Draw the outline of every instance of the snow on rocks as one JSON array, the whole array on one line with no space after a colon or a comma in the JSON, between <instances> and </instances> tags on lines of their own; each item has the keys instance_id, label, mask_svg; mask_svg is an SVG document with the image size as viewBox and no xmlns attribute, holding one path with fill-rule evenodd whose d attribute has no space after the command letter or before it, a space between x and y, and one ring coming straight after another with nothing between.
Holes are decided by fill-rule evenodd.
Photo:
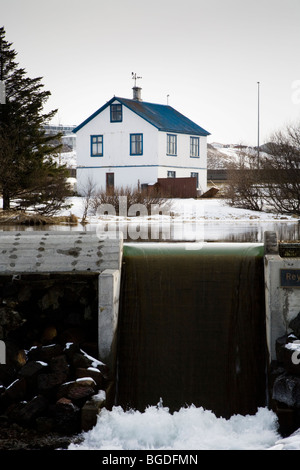
<instances>
[{"instance_id":1,"label":"snow on rocks","mask_svg":"<svg viewBox=\"0 0 300 470\"><path fill-rule=\"evenodd\" d=\"M86 353L75 343L68 343L65 347L60 344L54 344L31 347L27 354L27 362L15 369L5 364L0 365L0 407L1 423L8 426L13 423L42 432L48 432L52 431L71 435L90 428L95 424L96 416L100 408L105 405L106 394L105 390L108 385L107 374L108 370L106 365Z\"/></svg>"}]
</instances>

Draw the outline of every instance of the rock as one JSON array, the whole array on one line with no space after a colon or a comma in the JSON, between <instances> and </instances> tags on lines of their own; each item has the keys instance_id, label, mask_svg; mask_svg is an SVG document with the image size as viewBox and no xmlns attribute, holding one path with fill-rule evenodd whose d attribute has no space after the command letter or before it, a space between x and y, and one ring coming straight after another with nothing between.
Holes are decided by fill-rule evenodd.
<instances>
[{"instance_id":1,"label":"rock","mask_svg":"<svg viewBox=\"0 0 300 470\"><path fill-rule=\"evenodd\" d=\"M56 429L60 432L66 433L67 434L71 434L80 431L80 408L72 403L71 399L61 398L56 403L54 412Z\"/></svg>"},{"instance_id":2,"label":"rock","mask_svg":"<svg viewBox=\"0 0 300 470\"><path fill-rule=\"evenodd\" d=\"M69 328L64 330L61 336L61 340L65 342L66 343L74 343L79 344L83 342L86 338L86 335L82 328L76 327L71 327Z\"/></svg>"},{"instance_id":3,"label":"rock","mask_svg":"<svg viewBox=\"0 0 300 470\"><path fill-rule=\"evenodd\" d=\"M57 336L57 330L55 326L49 326L45 328L41 336L41 341L43 345L48 345L52 343L53 343L53 341Z\"/></svg>"},{"instance_id":4,"label":"rock","mask_svg":"<svg viewBox=\"0 0 300 470\"><path fill-rule=\"evenodd\" d=\"M67 375L69 374L70 370L70 366L65 355L63 354L58 356L57 356L50 359L49 364L51 371L56 372L63 372Z\"/></svg>"},{"instance_id":5,"label":"rock","mask_svg":"<svg viewBox=\"0 0 300 470\"><path fill-rule=\"evenodd\" d=\"M83 406L87 399L91 398L95 393L95 381L91 382L92 378L88 381L81 381L79 378L79 381L74 381L67 383L63 384L59 389L57 395L58 399L65 397L66 398L71 400L71 401L79 406Z\"/></svg>"},{"instance_id":6,"label":"rock","mask_svg":"<svg viewBox=\"0 0 300 470\"><path fill-rule=\"evenodd\" d=\"M72 359L72 363L75 369L78 368L87 368L91 366L92 366L92 362L88 357L84 355L80 352L74 354Z\"/></svg>"},{"instance_id":7,"label":"rock","mask_svg":"<svg viewBox=\"0 0 300 470\"><path fill-rule=\"evenodd\" d=\"M272 398L278 402L294 408L300 408L300 377L295 377L284 373L275 380L273 388Z\"/></svg>"},{"instance_id":8,"label":"rock","mask_svg":"<svg viewBox=\"0 0 300 470\"><path fill-rule=\"evenodd\" d=\"M68 360L72 363L74 355L77 353L80 353L81 350L79 344L71 342L68 343L67 342L63 351L63 352L66 356Z\"/></svg>"},{"instance_id":9,"label":"rock","mask_svg":"<svg viewBox=\"0 0 300 470\"><path fill-rule=\"evenodd\" d=\"M49 398L52 396L56 395L56 393L60 385L64 383L67 380L68 376L65 372L61 372L59 371L57 372L43 373L38 376L37 387L38 393L43 394Z\"/></svg>"},{"instance_id":10,"label":"rock","mask_svg":"<svg viewBox=\"0 0 300 470\"><path fill-rule=\"evenodd\" d=\"M19 368L23 366L26 362L27 360L26 353L24 349L20 349L18 345L13 342L9 341L5 341L6 349L6 364L11 366L15 368Z\"/></svg>"},{"instance_id":11,"label":"rock","mask_svg":"<svg viewBox=\"0 0 300 470\"><path fill-rule=\"evenodd\" d=\"M80 348L74 348L71 344L66 352L67 355L72 364L75 369L80 368L84 368L86 369L90 367L98 369L103 375L106 379L108 376L109 370L106 364L82 351Z\"/></svg>"},{"instance_id":12,"label":"rock","mask_svg":"<svg viewBox=\"0 0 300 470\"><path fill-rule=\"evenodd\" d=\"M77 378L90 377L94 380L97 385L98 390L104 386L105 381L104 377L99 369L91 367L87 367L89 368L77 368L75 372L76 379Z\"/></svg>"},{"instance_id":13,"label":"rock","mask_svg":"<svg viewBox=\"0 0 300 470\"><path fill-rule=\"evenodd\" d=\"M48 369L48 364L40 361L28 361L19 371L18 376L26 380L26 398L30 398L35 395L37 389L37 385L38 375Z\"/></svg>"},{"instance_id":14,"label":"rock","mask_svg":"<svg viewBox=\"0 0 300 470\"><path fill-rule=\"evenodd\" d=\"M0 364L0 384L1 384L7 387L9 385L16 379L16 371L14 367L10 365L4 364Z\"/></svg>"},{"instance_id":15,"label":"rock","mask_svg":"<svg viewBox=\"0 0 300 470\"><path fill-rule=\"evenodd\" d=\"M93 396L90 400L86 401L86 402L82 408L81 413L81 429L86 432L93 428L97 422L97 418L101 408L105 406L106 395L105 391L101 390L98 394Z\"/></svg>"},{"instance_id":16,"label":"rock","mask_svg":"<svg viewBox=\"0 0 300 470\"><path fill-rule=\"evenodd\" d=\"M44 396L38 395L31 400L19 409L19 413L14 413L15 421L20 424L31 425L37 417L43 414L47 408L48 402Z\"/></svg>"},{"instance_id":17,"label":"rock","mask_svg":"<svg viewBox=\"0 0 300 470\"><path fill-rule=\"evenodd\" d=\"M277 339L275 343L276 357L279 362L283 362L285 359L285 352L283 349L284 346L290 342L292 342L295 340L297 340L297 337L293 334L287 334L277 338Z\"/></svg>"},{"instance_id":18,"label":"rock","mask_svg":"<svg viewBox=\"0 0 300 470\"><path fill-rule=\"evenodd\" d=\"M40 361L28 361L20 370L19 372L19 376L26 378L30 378L36 375L40 372L46 370L44 369L48 367L48 364L44 362Z\"/></svg>"},{"instance_id":19,"label":"rock","mask_svg":"<svg viewBox=\"0 0 300 470\"><path fill-rule=\"evenodd\" d=\"M7 406L12 403L17 403L25 397L26 391L26 382L24 378L19 378L21 379L16 379L13 383L8 386L3 394L1 394L0 398L2 405Z\"/></svg>"},{"instance_id":20,"label":"rock","mask_svg":"<svg viewBox=\"0 0 300 470\"><path fill-rule=\"evenodd\" d=\"M7 301L2 301L3 307L0 307L0 323L2 328L5 333L6 337L10 331L14 331L24 323L24 320L19 313L15 310L16 306L16 303L11 302ZM3 339L3 335L1 339Z\"/></svg>"},{"instance_id":21,"label":"rock","mask_svg":"<svg viewBox=\"0 0 300 470\"><path fill-rule=\"evenodd\" d=\"M49 363L50 359L56 356L63 354L63 347L59 344L50 344L52 345L40 346L35 346L31 348L28 352L28 359L31 360L41 361Z\"/></svg>"},{"instance_id":22,"label":"rock","mask_svg":"<svg viewBox=\"0 0 300 470\"><path fill-rule=\"evenodd\" d=\"M35 429L36 432L45 434L55 432L69 435L80 432L83 425L87 430L96 419L99 410L105 401L105 391L107 380L102 371L108 371L107 366L82 350L79 344L69 343L64 346L60 344L40 345L34 346L26 353L17 346L13 351L23 351L22 360L16 361L14 365L0 364L0 415L6 419L10 425L17 423L27 429ZM84 406L83 419L80 418Z\"/></svg>"}]
</instances>

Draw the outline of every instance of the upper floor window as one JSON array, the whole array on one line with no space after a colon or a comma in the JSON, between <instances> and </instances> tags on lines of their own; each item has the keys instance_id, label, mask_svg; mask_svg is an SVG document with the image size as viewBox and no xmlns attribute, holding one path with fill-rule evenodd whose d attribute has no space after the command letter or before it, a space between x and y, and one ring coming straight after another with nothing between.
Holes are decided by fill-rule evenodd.
<instances>
[{"instance_id":1,"label":"upper floor window","mask_svg":"<svg viewBox=\"0 0 300 470\"><path fill-rule=\"evenodd\" d=\"M122 104L111 104L110 107L110 121L113 122L122 122Z\"/></svg>"},{"instance_id":2,"label":"upper floor window","mask_svg":"<svg viewBox=\"0 0 300 470\"><path fill-rule=\"evenodd\" d=\"M167 155L171 155L176 156L177 154L177 135L169 134L167 134Z\"/></svg>"},{"instance_id":3,"label":"upper floor window","mask_svg":"<svg viewBox=\"0 0 300 470\"><path fill-rule=\"evenodd\" d=\"M143 134L130 134L130 155L142 155L143 153Z\"/></svg>"},{"instance_id":4,"label":"upper floor window","mask_svg":"<svg viewBox=\"0 0 300 470\"><path fill-rule=\"evenodd\" d=\"M91 156L103 156L103 135L91 135Z\"/></svg>"},{"instance_id":5,"label":"upper floor window","mask_svg":"<svg viewBox=\"0 0 300 470\"><path fill-rule=\"evenodd\" d=\"M190 137L190 157L199 157L199 137Z\"/></svg>"}]
</instances>

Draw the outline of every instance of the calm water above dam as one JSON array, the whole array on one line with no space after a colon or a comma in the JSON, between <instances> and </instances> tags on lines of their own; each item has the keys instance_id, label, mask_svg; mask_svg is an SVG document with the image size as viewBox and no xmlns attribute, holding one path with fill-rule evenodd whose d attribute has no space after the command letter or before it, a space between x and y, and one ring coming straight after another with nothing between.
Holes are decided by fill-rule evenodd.
<instances>
[{"instance_id":1,"label":"calm water above dam","mask_svg":"<svg viewBox=\"0 0 300 470\"><path fill-rule=\"evenodd\" d=\"M134 225L134 221L129 224L121 224L116 227L124 233L124 240L130 241L194 241L196 232L198 241L225 242L234 242L241 243L245 242L256 243L264 243L264 231L273 231L277 232L279 240L300 240L300 223L287 221L254 222L246 221L216 221L202 222L197 224L197 228L195 231L195 224L188 222L179 226L175 223L169 228L163 232L160 227L154 223L147 225L147 233L140 224ZM56 225L42 226L1 226L0 231L6 231L24 230L29 231L35 230L60 231L97 231L100 226L91 223L83 226L79 224L75 226ZM135 238L131 240L129 227L131 227L131 233ZM145 238L140 236L146 233Z\"/></svg>"}]
</instances>

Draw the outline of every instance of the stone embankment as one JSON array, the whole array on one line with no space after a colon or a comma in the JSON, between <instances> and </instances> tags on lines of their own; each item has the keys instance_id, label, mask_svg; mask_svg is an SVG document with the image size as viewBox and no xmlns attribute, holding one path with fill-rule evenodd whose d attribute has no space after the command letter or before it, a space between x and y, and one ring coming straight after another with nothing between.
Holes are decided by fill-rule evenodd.
<instances>
[{"instance_id":1,"label":"stone embankment","mask_svg":"<svg viewBox=\"0 0 300 470\"><path fill-rule=\"evenodd\" d=\"M108 384L107 369L106 365L86 353L75 343L68 343L64 345L54 343L49 345L35 346L28 351L18 351L18 367L4 364L0 365L0 433L2 437L7 430L8 438L12 431L17 429L25 431L34 432L35 438L53 434L64 436L73 436L94 426L101 407L105 405L106 395L106 388ZM33 441L30 446L34 447Z\"/></svg>"}]
</instances>

